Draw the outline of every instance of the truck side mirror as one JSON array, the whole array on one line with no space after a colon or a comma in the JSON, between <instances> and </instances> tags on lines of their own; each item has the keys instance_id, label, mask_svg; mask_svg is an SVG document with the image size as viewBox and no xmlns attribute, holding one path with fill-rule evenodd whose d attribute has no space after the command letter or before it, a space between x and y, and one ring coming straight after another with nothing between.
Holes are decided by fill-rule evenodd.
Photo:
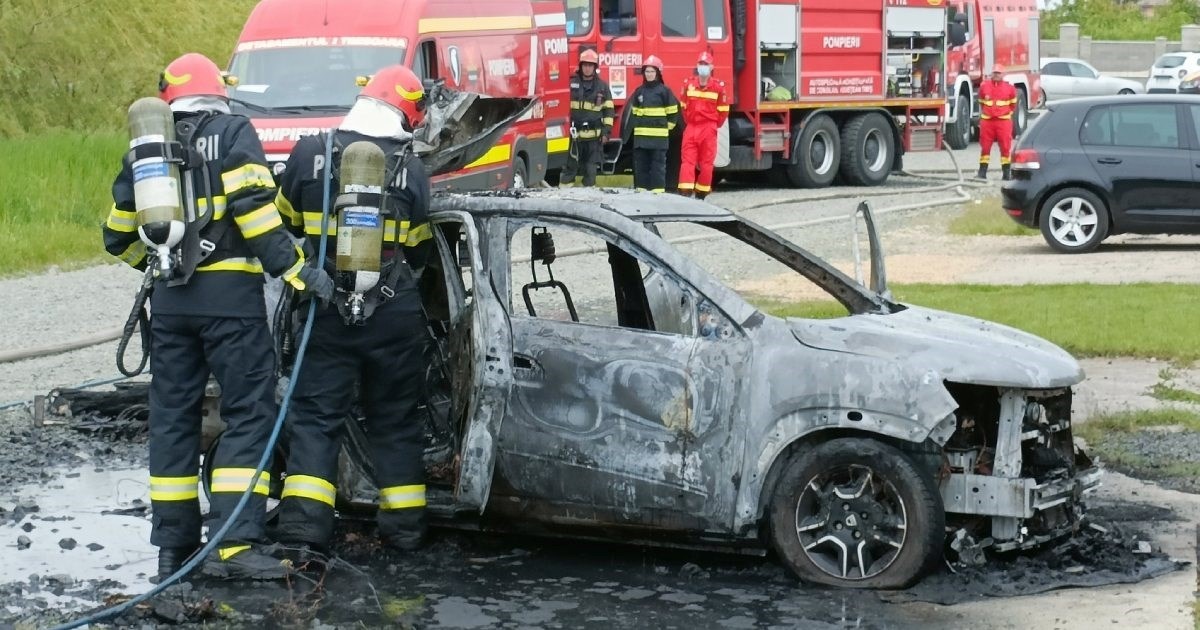
<instances>
[{"instance_id":1,"label":"truck side mirror","mask_svg":"<svg viewBox=\"0 0 1200 630\"><path fill-rule=\"evenodd\" d=\"M958 22L952 22L949 26L948 33L948 37L950 45L953 48L959 47L965 44L967 40L967 35L965 26Z\"/></svg>"}]
</instances>

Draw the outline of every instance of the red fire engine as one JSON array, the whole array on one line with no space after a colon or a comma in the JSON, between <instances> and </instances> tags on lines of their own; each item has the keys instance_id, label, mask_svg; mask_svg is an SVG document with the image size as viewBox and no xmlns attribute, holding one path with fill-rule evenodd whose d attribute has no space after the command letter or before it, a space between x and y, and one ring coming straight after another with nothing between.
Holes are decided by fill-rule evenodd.
<instances>
[{"instance_id":1,"label":"red fire engine","mask_svg":"<svg viewBox=\"0 0 1200 630\"><path fill-rule=\"evenodd\" d=\"M447 87L499 97L540 97L531 114L513 125L490 151L464 169L433 181L439 188L480 189L519 187L542 180L548 171L564 164L569 144L569 62L562 0L341 0L261 0L243 27L228 71L238 79L230 91L235 112L250 116L277 175L298 138L337 126L360 91L356 79L389 64L405 63L423 78L445 80Z\"/></svg>"},{"instance_id":2,"label":"red fire engine","mask_svg":"<svg viewBox=\"0 0 1200 630\"><path fill-rule=\"evenodd\" d=\"M769 171L778 182L804 187L825 187L838 178L851 185L879 185L900 166L903 151L940 149L950 94L955 105L963 89L970 104L980 77L976 66L959 62L948 76L946 59L968 59L976 48L1000 62L1036 64L1036 47L1010 51L1009 23L994 14L1030 0L990 0L990 10L969 9L982 0L960 0L959 9L978 22L965 45L949 49L947 0L677 0L655 3L626 0L566 0L566 28L574 55L586 47L599 51L602 75L609 83L623 123L629 115L623 101L641 82L639 75L643 59L653 54L664 60L666 84L676 90L693 70L698 53L708 49L716 59L714 75L730 84L734 101L728 125L721 131L716 165L719 172ZM606 146L607 168L623 168L629 152L621 150L630 133L621 125L621 138ZM1027 95L1037 77L1028 71L1020 76ZM997 44L985 46L989 33ZM956 76L962 67L966 78Z\"/></svg>"},{"instance_id":3,"label":"red fire engine","mask_svg":"<svg viewBox=\"0 0 1200 630\"><path fill-rule=\"evenodd\" d=\"M1039 11L1035 0L970 0L950 2L951 23L948 33L947 77L951 77L945 142L954 149L966 148L972 134L978 132L979 109L976 97L980 84L996 62L1006 66L1006 80L1016 86L1019 100L1014 119L1014 134L1018 135L1027 127L1029 107L1042 105L1029 97L1040 98L1039 59L1040 42Z\"/></svg>"}]
</instances>

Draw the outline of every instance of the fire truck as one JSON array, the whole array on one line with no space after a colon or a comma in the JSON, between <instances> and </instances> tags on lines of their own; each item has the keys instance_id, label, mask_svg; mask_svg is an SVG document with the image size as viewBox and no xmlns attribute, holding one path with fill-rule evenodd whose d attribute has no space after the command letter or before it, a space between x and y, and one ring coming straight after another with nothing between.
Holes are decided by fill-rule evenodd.
<instances>
[{"instance_id":1,"label":"fire truck","mask_svg":"<svg viewBox=\"0 0 1200 630\"><path fill-rule=\"evenodd\" d=\"M549 170L561 168L569 148L569 61L562 0L261 0L248 16L227 71L237 80L229 91L234 112L247 115L257 131L277 177L281 172L297 139L335 127L352 106L360 89L357 81L386 65L404 63L429 82L444 81L447 87L494 97L537 98L536 104L524 118L512 125L491 149L463 169L434 179L435 187L446 189L491 189L526 186L541 181Z\"/></svg>"},{"instance_id":2,"label":"fire truck","mask_svg":"<svg viewBox=\"0 0 1200 630\"><path fill-rule=\"evenodd\" d=\"M983 66L994 60L1013 65L1024 94L1036 94L1036 66L1036 8L1030 0L989 0L988 9L980 9L980 0L958 0L951 14L946 0L677 0L655 3L626 0L565 0L567 32L574 54L591 47L599 53L602 77L608 82L621 115L612 141L605 146L606 171L628 169L629 111L624 102L640 83L640 67L651 53L663 60L666 85L677 91L693 70L698 54L707 49L716 59L714 76L726 81L733 103L728 124L720 131L716 165L719 173L767 172L776 183L800 187L825 187L837 181L852 185L879 185L902 166L903 152L941 149L948 121L953 132L973 123L971 114ZM672 151L667 173L677 176L677 151ZM954 43L947 38L950 31L967 31ZM961 12L972 22L949 21ZM1030 32L1019 48L1012 40Z\"/></svg>"},{"instance_id":3,"label":"fire truck","mask_svg":"<svg viewBox=\"0 0 1200 630\"><path fill-rule=\"evenodd\" d=\"M977 98L978 88L996 62L1006 66L1006 80L1017 87L1018 105L1014 117L1014 135L1020 135L1027 126L1030 106L1040 107L1040 39L1039 11L1035 0L952 1L949 7L951 21L948 32L947 76L950 80L946 134L946 143L954 149L964 148L978 131L979 110Z\"/></svg>"}]
</instances>

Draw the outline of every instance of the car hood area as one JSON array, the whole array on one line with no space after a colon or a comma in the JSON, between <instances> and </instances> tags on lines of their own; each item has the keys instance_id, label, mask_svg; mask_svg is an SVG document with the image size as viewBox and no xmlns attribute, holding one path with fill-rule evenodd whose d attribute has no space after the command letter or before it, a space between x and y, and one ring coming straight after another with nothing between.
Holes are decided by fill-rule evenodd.
<instances>
[{"instance_id":1,"label":"car hood area","mask_svg":"<svg viewBox=\"0 0 1200 630\"><path fill-rule=\"evenodd\" d=\"M923 371L936 370L945 381L969 384L1028 389L1048 389L1072 386L1082 381L1084 376L1081 366L1069 353L1046 340L1013 328L984 320L906 304L903 310L890 314L863 314L828 320L788 319L794 335L801 343L814 348L884 359L908 364Z\"/></svg>"}]
</instances>

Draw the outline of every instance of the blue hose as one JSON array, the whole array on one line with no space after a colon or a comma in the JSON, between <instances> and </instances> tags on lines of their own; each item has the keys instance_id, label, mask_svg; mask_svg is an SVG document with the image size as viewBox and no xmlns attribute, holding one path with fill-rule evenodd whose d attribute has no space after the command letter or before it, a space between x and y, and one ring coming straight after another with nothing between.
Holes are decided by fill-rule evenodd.
<instances>
[{"instance_id":1,"label":"blue hose","mask_svg":"<svg viewBox=\"0 0 1200 630\"><path fill-rule=\"evenodd\" d=\"M104 609L83 618L54 627L53 630L67 630L91 624L120 615L137 605L153 597L195 570L222 541L247 504L254 487L251 483L243 492L238 503L224 524L197 553L176 572L163 580L152 589L121 604ZM315 318L318 300L314 295L310 300L307 317L298 349L292 374L269 439L252 478L257 479L265 469L281 431L300 372ZM317 260L317 265L323 265L327 250L327 231L329 216L333 129L327 135L325 151L325 172L323 180L324 199L323 203L320 242Z\"/></svg>"}]
</instances>

